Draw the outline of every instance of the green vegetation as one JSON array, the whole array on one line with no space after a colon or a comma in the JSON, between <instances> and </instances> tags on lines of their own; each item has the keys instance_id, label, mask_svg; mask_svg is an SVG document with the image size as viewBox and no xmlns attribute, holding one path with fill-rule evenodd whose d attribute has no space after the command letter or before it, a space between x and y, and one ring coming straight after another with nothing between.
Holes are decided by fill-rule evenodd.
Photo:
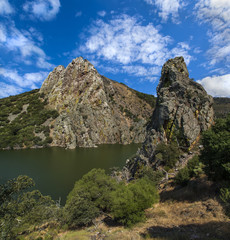
<instances>
[{"instance_id":1,"label":"green vegetation","mask_svg":"<svg viewBox=\"0 0 230 240\"><path fill-rule=\"evenodd\" d=\"M30 192L27 190L34 186L34 183L32 179L26 176L19 176L18 178L10 180L4 184L0 186L0 239L5 240L11 239L15 239L18 234L26 231L32 226L40 225L48 221L55 220L59 213L59 209L54 203L52 199L48 196L43 196L38 190L34 190Z\"/></svg>"},{"instance_id":2,"label":"green vegetation","mask_svg":"<svg viewBox=\"0 0 230 240\"><path fill-rule=\"evenodd\" d=\"M176 143L175 142L171 142L170 144L161 143L157 145L156 150L156 158L162 162L165 166L167 170L174 167L176 163L179 159L179 156L180 152L178 147Z\"/></svg>"},{"instance_id":3,"label":"green vegetation","mask_svg":"<svg viewBox=\"0 0 230 240\"><path fill-rule=\"evenodd\" d=\"M201 159L206 166L205 171L212 179L217 180L223 180L230 181L230 115L225 119L217 119L215 125L211 129L207 131L203 134L202 141L204 148L201 154Z\"/></svg>"},{"instance_id":4,"label":"green vegetation","mask_svg":"<svg viewBox=\"0 0 230 240\"><path fill-rule=\"evenodd\" d=\"M103 213L111 214L114 219L126 226L130 226L144 219L144 210L149 207L154 203L158 201L158 195L155 187L152 181L147 178L140 179L127 185L124 182L118 183L113 179L105 174L105 171L100 169L93 169L80 180L76 182L75 187L69 195L64 210L64 221L68 226L70 228L76 228L76 227L90 224L98 216Z\"/></svg>"},{"instance_id":5,"label":"green vegetation","mask_svg":"<svg viewBox=\"0 0 230 240\"><path fill-rule=\"evenodd\" d=\"M83 176L80 180L76 182L74 188L68 196L66 204L64 210L64 215L65 223L67 223L70 228L75 228L78 226L86 225L92 223L92 220L96 218L103 211L108 211L111 200L110 202L110 195L111 191L115 190L116 186L116 181L110 177L106 175L104 170L98 169L93 169L87 174Z\"/></svg>"},{"instance_id":6,"label":"green vegetation","mask_svg":"<svg viewBox=\"0 0 230 240\"><path fill-rule=\"evenodd\" d=\"M204 161L206 174L212 179L218 181L222 183L222 187L220 191L220 195L221 199L225 202L226 210L227 213L230 217L230 114L224 119L217 119L215 125L209 130L204 133L202 139L203 144L204 148L201 154L201 160Z\"/></svg>"},{"instance_id":7,"label":"green vegetation","mask_svg":"<svg viewBox=\"0 0 230 240\"><path fill-rule=\"evenodd\" d=\"M45 108L46 102L38 92L38 90L35 90L18 95L2 99L0 99L0 108L1 106L0 115L0 149L5 148L14 148L31 147L35 145L41 146L45 146L53 141L52 140L49 135L50 131L49 127L42 125L45 121L51 118L54 119L58 116L58 112L55 110L49 110ZM45 135L45 139L42 139L39 133L43 133Z\"/></svg>"},{"instance_id":8,"label":"green vegetation","mask_svg":"<svg viewBox=\"0 0 230 240\"><path fill-rule=\"evenodd\" d=\"M214 107L215 117L218 118L223 118L227 117L227 116L230 111L230 98L225 98L217 97L219 98L214 98L214 102L213 109Z\"/></svg>"},{"instance_id":9,"label":"green vegetation","mask_svg":"<svg viewBox=\"0 0 230 240\"><path fill-rule=\"evenodd\" d=\"M138 180L127 185L121 184L118 187L111 195L111 214L115 220L127 226L132 226L132 225L145 219L145 215L144 210L150 207L159 200L158 194L156 189L151 181L147 178L143 178Z\"/></svg>"},{"instance_id":10,"label":"green vegetation","mask_svg":"<svg viewBox=\"0 0 230 240\"><path fill-rule=\"evenodd\" d=\"M156 104L156 97L153 95L142 93L138 91L134 90L133 90L137 96L138 97L148 103L151 107L155 108Z\"/></svg>"},{"instance_id":11,"label":"green vegetation","mask_svg":"<svg viewBox=\"0 0 230 240\"><path fill-rule=\"evenodd\" d=\"M94 219L103 214L109 215L116 221L126 226L130 226L145 219L145 209L150 207L158 201L159 197L154 183L148 177L144 177L140 179L127 184L123 182L118 183L115 179L105 174L105 171L100 169L93 169L76 182L74 188L70 193L64 208L57 204L48 196L44 196L37 190L29 191L29 189L34 187L34 183L32 179L26 176L19 176L18 178L10 180L0 186L0 231L2 240L18 239L21 234L28 234L35 229L39 229L43 224L52 223L58 228L69 229L74 229L92 224Z\"/></svg>"},{"instance_id":12,"label":"green vegetation","mask_svg":"<svg viewBox=\"0 0 230 240\"><path fill-rule=\"evenodd\" d=\"M180 185L184 186L187 185L187 184L192 177L197 177L201 174L203 173L203 169L204 165L199 161L199 157L196 155L191 159L189 160L187 166L183 167L185 168L180 169L175 178L175 182Z\"/></svg>"}]
</instances>

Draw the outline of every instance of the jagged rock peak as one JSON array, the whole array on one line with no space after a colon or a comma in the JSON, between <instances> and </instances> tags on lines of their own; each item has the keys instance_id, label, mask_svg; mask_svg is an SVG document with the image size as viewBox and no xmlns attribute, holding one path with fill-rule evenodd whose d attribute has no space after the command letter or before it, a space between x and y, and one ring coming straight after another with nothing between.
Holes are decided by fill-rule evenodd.
<instances>
[{"instance_id":1,"label":"jagged rock peak","mask_svg":"<svg viewBox=\"0 0 230 240\"><path fill-rule=\"evenodd\" d=\"M202 86L189 78L189 74L183 57L178 57L168 60L163 66L162 73L157 90L157 102L156 107L153 113L151 123L148 125L146 138L136 157L127 165L133 175L137 170L140 164L156 166L162 163L157 162L156 156L156 148L159 143L169 144L173 141L183 150L190 150L199 139L201 133L212 125L214 118L213 106L213 101L212 97L208 95Z\"/></svg>"},{"instance_id":2,"label":"jagged rock peak","mask_svg":"<svg viewBox=\"0 0 230 240\"><path fill-rule=\"evenodd\" d=\"M53 70L48 76L47 78L42 85L40 92L48 95L55 86L56 85L60 85L64 82L69 81L71 78L71 81L76 81L80 80L79 75L84 75L90 72L94 72L97 73L97 72L93 65L87 60L82 57L79 57L75 59L65 68L64 66L60 65Z\"/></svg>"},{"instance_id":3,"label":"jagged rock peak","mask_svg":"<svg viewBox=\"0 0 230 240\"><path fill-rule=\"evenodd\" d=\"M49 108L59 111L59 117L52 123L53 127L51 133L53 139L52 146L62 146L68 148L75 148L76 146L85 147L93 147L99 144L114 143L120 143L125 144L133 142L143 142L146 132L144 125L150 117L153 108L145 101L139 98L134 91L123 85L109 79L99 74L92 64L88 60L78 57L71 62L66 68L59 66L52 71L44 82L40 90L45 97Z\"/></svg>"}]
</instances>

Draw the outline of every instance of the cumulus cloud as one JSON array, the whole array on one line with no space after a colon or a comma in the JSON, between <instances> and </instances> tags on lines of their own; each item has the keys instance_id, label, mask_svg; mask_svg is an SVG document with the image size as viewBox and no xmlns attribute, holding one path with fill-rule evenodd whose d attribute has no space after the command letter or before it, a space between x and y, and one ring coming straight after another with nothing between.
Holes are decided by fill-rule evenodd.
<instances>
[{"instance_id":1,"label":"cumulus cloud","mask_svg":"<svg viewBox=\"0 0 230 240\"><path fill-rule=\"evenodd\" d=\"M203 85L203 86L208 93L209 94L215 97L230 97L230 74L225 74L227 75L218 76L214 76L203 78L202 80L198 80L197 82Z\"/></svg>"},{"instance_id":2,"label":"cumulus cloud","mask_svg":"<svg viewBox=\"0 0 230 240\"><path fill-rule=\"evenodd\" d=\"M13 11L13 8L8 1L9 0L0 0L0 15L5 15L13 13L14 9Z\"/></svg>"},{"instance_id":3,"label":"cumulus cloud","mask_svg":"<svg viewBox=\"0 0 230 240\"><path fill-rule=\"evenodd\" d=\"M48 62L48 58L45 53L41 48L38 43L36 43L33 39L35 34L39 35L37 37L41 42L42 40L41 36L33 29L28 30L30 31L21 31L16 28L17 27L11 26L11 27L7 29L2 25L0 25L0 45L9 51L15 52L15 56L19 55L22 61L23 58L25 64L34 64L34 60L37 67L47 69L54 67L53 64L52 64Z\"/></svg>"},{"instance_id":4,"label":"cumulus cloud","mask_svg":"<svg viewBox=\"0 0 230 240\"><path fill-rule=\"evenodd\" d=\"M89 27L89 36L85 44L79 49L85 54L90 54L97 59L109 61L124 66L123 70L132 75L145 77L155 75L159 72L159 70L166 60L172 57L178 56L178 54L183 54L188 64L192 58L189 54L190 47L185 43L180 43L175 47L170 50L169 47L174 41L171 37L162 35L154 25L150 23L145 25L135 17L133 17L126 15L119 15L107 22L98 19L90 29ZM157 71L155 71L155 67L158 67Z\"/></svg>"},{"instance_id":5,"label":"cumulus cloud","mask_svg":"<svg viewBox=\"0 0 230 240\"><path fill-rule=\"evenodd\" d=\"M31 18L39 19L39 20L43 21L47 21L51 20L56 17L60 9L61 5L59 0L35 0L33 1L27 1L23 6L24 11L30 13Z\"/></svg>"},{"instance_id":6,"label":"cumulus cloud","mask_svg":"<svg viewBox=\"0 0 230 240\"><path fill-rule=\"evenodd\" d=\"M211 24L213 30L208 32L209 40L211 44L211 47L207 53L213 59L209 62L213 65L221 61L224 61L230 63L230 0L199 0L195 6L195 13L197 17L201 23L206 23Z\"/></svg>"},{"instance_id":7,"label":"cumulus cloud","mask_svg":"<svg viewBox=\"0 0 230 240\"><path fill-rule=\"evenodd\" d=\"M27 73L23 75L19 74L18 71L10 69L2 68L0 68L0 76L11 83L15 86L15 89L20 89L27 88L34 89L40 87L41 82L43 82L48 75L48 72L41 72L31 73Z\"/></svg>"},{"instance_id":8,"label":"cumulus cloud","mask_svg":"<svg viewBox=\"0 0 230 240\"><path fill-rule=\"evenodd\" d=\"M148 4L156 6L159 11L159 16L165 21L167 21L170 15L171 17L172 15L172 20L175 21L178 17L178 15L179 9L183 7L184 5L182 0L143 0Z\"/></svg>"}]
</instances>

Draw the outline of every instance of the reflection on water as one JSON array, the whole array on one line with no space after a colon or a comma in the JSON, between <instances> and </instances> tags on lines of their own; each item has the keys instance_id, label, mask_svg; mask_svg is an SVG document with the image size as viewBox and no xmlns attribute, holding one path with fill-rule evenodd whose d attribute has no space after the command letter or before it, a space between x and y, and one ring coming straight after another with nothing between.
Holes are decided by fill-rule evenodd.
<instances>
[{"instance_id":1,"label":"reflection on water","mask_svg":"<svg viewBox=\"0 0 230 240\"><path fill-rule=\"evenodd\" d=\"M76 180L77 180L93 168L103 168L108 172L111 167L121 167L125 164L125 160L135 153L139 145L135 144L125 145L119 145L103 145L96 148L78 148L74 150L67 150L60 148L33 149L5 151L0 151L0 183L2 183L9 179L17 177L19 175L27 175L33 178L36 184L36 188L46 195L51 195L53 199L57 200L60 196L62 200L62 204L64 204L66 197L73 187Z\"/></svg>"}]
</instances>

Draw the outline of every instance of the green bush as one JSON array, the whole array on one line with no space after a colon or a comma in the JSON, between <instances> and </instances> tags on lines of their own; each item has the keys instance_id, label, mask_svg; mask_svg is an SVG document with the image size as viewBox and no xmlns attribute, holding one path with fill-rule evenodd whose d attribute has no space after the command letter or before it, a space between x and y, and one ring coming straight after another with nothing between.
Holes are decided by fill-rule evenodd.
<instances>
[{"instance_id":1,"label":"green bush","mask_svg":"<svg viewBox=\"0 0 230 240\"><path fill-rule=\"evenodd\" d=\"M209 130L204 133L202 137L203 149L201 153L201 159L205 165L205 169L208 176L215 180L225 180L230 181L230 115L225 119L218 119L213 127Z\"/></svg>"},{"instance_id":2,"label":"green bush","mask_svg":"<svg viewBox=\"0 0 230 240\"><path fill-rule=\"evenodd\" d=\"M53 200L48 196L44 196L37 190L31 191L33 192L28 192L28 189L34 186L34 183L32 179L26 176L19 176L19 177L8 181L4 184L0 186L0 239L5 240L15 239L18 233L27 230L29 226L43 223L55 218L58 214L59 210L54 204Z\"/></svg>"},{"instance_id":3,"label":"green bush","mask_svg":"<svg viewBox=\"0 0 230 240\"><path fill-rule=\"evenodd\" d=\"M225 204L226 213L230 218L230 188L221 188L220 191L220 197Z\"/></svg>"},{"instance_id":4,"label":"green bush","mask_svg":"<svg viewBox=\"0 0 230 240\"><path fill-rule=\"evenodd\" d=\"M74 188L67 197L67 201L64 210L64 220L70 228L74 228L78 226L90 224L94 218L98 216L101 211L107 211L110 207L111 202L111 198L110 193L115 189L117 185L115 180L105 174L105 171L101 169L94 169L85 175L80 180L76 182Z\"/></svg>"},{"instance_id":5,"label":"green bush","mask_svg":"<svg viewBox=\"0 0 230 240\"><path fill-rule=\"evenodd\" d=\"M142 178L125 186L124 184L121 184L116 191L111 194L111 214L115 220L127 226L132 226L132 225L145 219L145 215L144 210L152 206L152 204L157 202L159 198L155 187L150 180L146 178Z\"/></svg>"},{"instance_id":6,"label":"green bush","mask_svg":"<svg viewBox=\"0 0 230 240\"><path fill-rule=\"evenodd\" d=\"M180 185L183 186L187 185L187 184L191 177L190 176L190 172L188 168L189 167L185 167L181 169L180 169L175 178L175 182Z\"/></svg>"},{"instance_id":7,"label":"green bush","mask_svg":"<svg viewBox=\"0 0 230 240\"><path fill-rule=\"evenodd\" d=\"M164 165L169 168L169 169L174 167L176 163L179 159L179 153L180 155L179 149L176 143L173 142L169 144L161 143L157 145L155 153L157 154L155 155L161 155L162 160Z\"/></svg>"},{"instance_id":8,"label":"green bush","mask_svg":"<svg viewBox=\"0 0 230 240\"><path fill-rule=\"evenodd\" d=\"M183 167L185 168L180 169L175 178L175 182L178 184L183 186L187 185L187 184L192 177L198 177L202 172L203 174L203 165L199 160L199 158L196 154L193 158L188 161L187 166Z\"/></svg>"}]
</instances>

